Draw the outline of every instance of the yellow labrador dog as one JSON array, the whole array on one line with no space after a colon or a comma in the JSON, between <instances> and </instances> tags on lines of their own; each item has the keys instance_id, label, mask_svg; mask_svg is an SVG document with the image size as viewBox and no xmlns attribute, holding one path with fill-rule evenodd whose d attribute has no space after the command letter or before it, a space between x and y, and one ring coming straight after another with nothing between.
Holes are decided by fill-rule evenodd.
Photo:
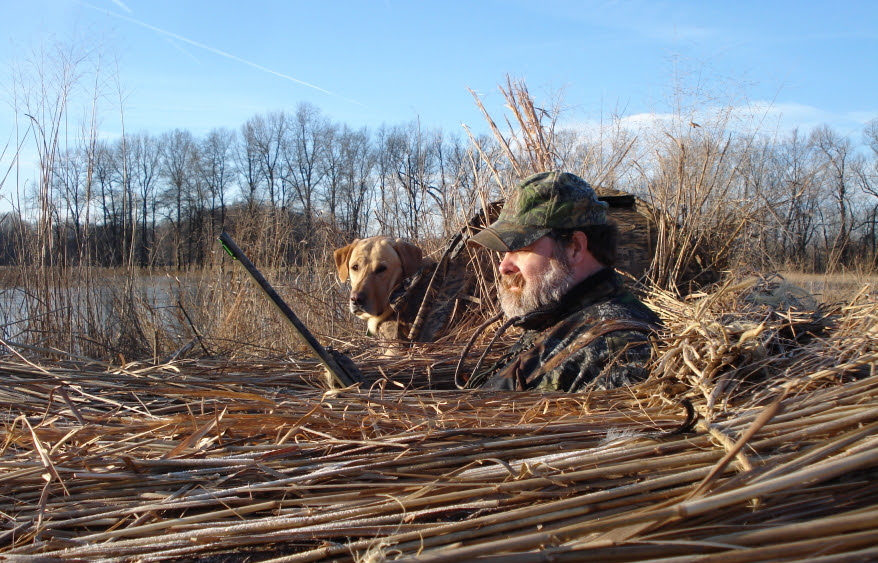
<instances>
[{"instance_id":1,"label":"yellow labrador dog","mask_svg":"<svg viewBox=\"0 0 878 563\"><path fill-rule=\"evenodd\" d=\"M391 307L391 295L400 285L404 279L416 273L422 267L422 250L417 246L401 239L382 236L363 239L356 239L348 245L333 252L339 278L343 282L350 280L349 311L367 322L369 334L389 338L405 337L404 328L397 320Z\"/></svg>"}]
</instances>

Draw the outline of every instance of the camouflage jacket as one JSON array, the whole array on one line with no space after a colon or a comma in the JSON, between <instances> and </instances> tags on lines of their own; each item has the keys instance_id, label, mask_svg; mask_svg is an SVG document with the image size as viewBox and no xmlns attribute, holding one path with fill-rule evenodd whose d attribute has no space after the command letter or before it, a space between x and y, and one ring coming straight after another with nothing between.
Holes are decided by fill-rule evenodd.
<instances>
[{"instance_id":1,"label":"camouflage jacket","mask_svg":"<svg viewBox=\"0 0 878 563\"><path fill-rule=\"evenodd\" d=\"M475 375L467 386L501 390L582 391L588 389L610 389L641 381L648 375L647 364L651 354L650 336L662 323L655 313L624 288L622 280L614 270L606 268L584 280L574 288L555 306L530 313L512 324L526 329L516 344L487 371Z\"/></svg>"}]
</instances>

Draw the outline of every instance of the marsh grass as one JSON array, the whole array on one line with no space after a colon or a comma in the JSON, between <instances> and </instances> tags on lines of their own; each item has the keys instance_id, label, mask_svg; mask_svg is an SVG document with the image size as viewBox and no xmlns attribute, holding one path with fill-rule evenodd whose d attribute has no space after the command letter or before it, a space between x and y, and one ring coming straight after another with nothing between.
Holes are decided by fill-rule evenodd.
<instances>
[{"instance_id":1,"label":"marsh grass","mask_svg":"<svg viewBox=\"0 0 878 563\"><path fill-rule=\"evenodd\" d=\"M300 349L299 341L286 321L253 283L239 265L230 261L214 269L173 273L166 271L140 271L131 279L126 274L94 268L87 281L65 276L63 285L52 289L46 298L25 285L14 284L0 292L4 313L5 334L10 343L39 347L63 356L67 352L80 356L108 359L150 359L157 362L179 353L235 357L251 354L279 355ZM343 292L327 267L321 272L312 268L265 269L264 273L313 331L322 334L349 335L356 330L353 320L343 307Z\"/></svg>"},{"instance_id":2,"label":"marsh grass","mask_svg":"<svg viewBox=\"0 0 878 563\"><path fill-rule=\"evenodd\" d=\"M863 293L870 295L878 295L878 274L849 272L843 273L825 273L821 274L789 271L780 271L780 275L789 282L810 292L820 301L826 303L844 302L853 298L858 294Z\"/></svg>"}]
</instances>

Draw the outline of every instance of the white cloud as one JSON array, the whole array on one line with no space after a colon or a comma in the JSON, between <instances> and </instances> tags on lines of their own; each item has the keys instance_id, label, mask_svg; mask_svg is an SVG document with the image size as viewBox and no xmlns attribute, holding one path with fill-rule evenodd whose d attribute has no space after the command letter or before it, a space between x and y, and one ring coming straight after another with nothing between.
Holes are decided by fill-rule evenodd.
<instances>
[{"instance_id":1,"label":"white cloud","mask_svg":"<svg viewBox=\"0 0 878 563\"><path fill-rule=\"evenodd\" d=\"M849 136L855 144L859 144L861 132L866 124L878 117L878 111L835 112L796 102L783 102L756 101L743 105L727 107L712 106L678 116L672 113L648 112L619 116L617 125L632 132L663 131L703 127L713 127L733 132L783 136L796 129L805 134L816 127L826 124L845 136ZM595 119L565 121L560 124L561 128L575 129L591 135L614 122L610 119L605 119L601 122Z\"/></svg>"},{"instance_id":2,"label":"white cloud","mask_svg":"<svg viewBox=\"0 0 878 563\"><path fill-rule=\"evenodd\" d=\"M782 134L797 128L801 131L806 132L824 124L828 125L844 135L858 135L866 123L878 116L878 110L872 112L868 111L836 112L801 103L791 102L772 103L765 101L757 101L748 106L735 108L736 114L743 118L749 118L763 121L760 129L769 131L774 130Z\"/></svg>"},{"instance_id":3,"label":"white cloud","mask_svg":"<svg viewBox=\"0 0 878 563\"><path fill-rule=\"evenodd\" d=\"M620 120L623 126L627 128L634 129L661 127L666 127L673 123L675 118L673 114L665 113L641 113L628 116L624 116Z\"/></svg>"}]
</instances>

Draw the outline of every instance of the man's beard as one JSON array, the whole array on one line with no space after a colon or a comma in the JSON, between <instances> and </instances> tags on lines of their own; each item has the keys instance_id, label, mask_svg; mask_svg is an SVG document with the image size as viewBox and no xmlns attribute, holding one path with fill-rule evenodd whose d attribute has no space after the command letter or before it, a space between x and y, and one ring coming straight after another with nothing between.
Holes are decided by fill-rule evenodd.
<instances>
[{"instance_id":1,"label":"man's beard","mask_svg":"<svg viewBox=\"0 0 878 563\"><path fill-rule=\"evenodd\" d=\"M498 291L501 308L507 318L521 316L560 300L574 285L572 270L568 262L561 258L551 257L546 271L530 282L526 282L520 273L501 276ZM511 287L521 287L520 292L511 292Z\"/></svg>"}]
</instances>

